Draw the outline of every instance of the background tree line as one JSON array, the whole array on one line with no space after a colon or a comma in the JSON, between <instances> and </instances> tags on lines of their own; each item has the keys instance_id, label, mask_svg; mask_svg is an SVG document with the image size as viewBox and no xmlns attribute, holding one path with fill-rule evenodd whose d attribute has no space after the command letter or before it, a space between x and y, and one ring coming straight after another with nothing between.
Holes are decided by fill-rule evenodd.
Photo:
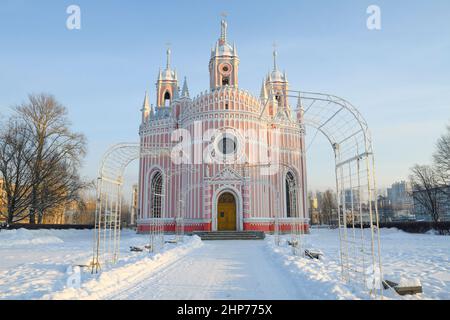
<instances>
[{"instance_id":1,"label":"background tree line","mask_svg":"<svg viewBox=\"0 0 450 320\"><path fill-rule=\"evenodd\" d=\"M322 224L331 225L337 220L337 200L335 195L332 190L326 190L318 199L319 220L319 224L324 225Z\"/></svg>"},{"instance_id":2,"label":"background tree line","mask_svg":"<svg viewBox=\"0 0 450 320\"><path fill-rule=\"evenodd\" d=\"M86 138L81 134L72 131L66 107L59 103L52 95L44 94L28 95L28 100L20 105L12 107L13 111L12 115L0 123L0 177L3 181L3 208L0 207L0 215L4 217L8 224L28 221L32 224L37 223L42 223L45 214L56 208L75 202L81 202L80 192L92 185L82 180L79 174L79 170L86 152Z\"/></svg>"},{"instance_id":3,"label":"background tree line","mask_svg":"<svg viewBox=\"0 0 450 320\"><path fill-rule=\"evenodd\" d=\"M411 170L410 180L412 189L412 195L414 202L420 204L428 215L429 214L435 223L440 222L444 206L450 207L450 125L448 125L446 132L441 136L437 142L435 152L433 155L433 163L430 165L420 165L416 164Z\"/></svg>"}]
</instances>

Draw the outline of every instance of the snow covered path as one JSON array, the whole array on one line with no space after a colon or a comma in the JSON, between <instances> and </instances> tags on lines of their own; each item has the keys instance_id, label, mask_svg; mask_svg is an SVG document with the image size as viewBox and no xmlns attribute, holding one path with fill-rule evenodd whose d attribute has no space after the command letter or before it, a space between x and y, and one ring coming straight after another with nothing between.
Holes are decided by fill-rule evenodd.
<instances>
[{"instance_id":1,"label":"snow covered path","mask_svg":"<svg viewBox=\"0 0 450 320\"><path fill-rule=\"evenodd\" d=\"M131 286L117 294L108 296L109 299L180 299L184 300L195 299L303 299L308 297L301 296L289 274L268 257L265 241L205 241L203 246L193 251L192 253L159 268L152 275L137 285Z\"/></svg>"}]
</instances>

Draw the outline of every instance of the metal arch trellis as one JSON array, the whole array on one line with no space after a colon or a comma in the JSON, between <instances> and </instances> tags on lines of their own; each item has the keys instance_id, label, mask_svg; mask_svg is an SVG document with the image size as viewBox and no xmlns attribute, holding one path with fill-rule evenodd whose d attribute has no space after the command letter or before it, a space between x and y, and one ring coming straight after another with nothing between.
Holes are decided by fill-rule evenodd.
<instances>
[{"instance_id":1,"label":"metal arch trellis","mask_svg":"<svg viewBox=\"0 0 450 320\"><path fill-rule=\"evenodd\" d=\"M383 296L383 289L381 285L382 274L381 251L379 232L379 220L377 204L374 156L371 135L366 121L357 109L350 103L344 99L329 94L295 91L289 90L285 95L291 106L297 106L294 113L301 113L303 124L314 128L323 134L331 144L335 158L335 168L338 209L338 221L340 244L340 254L342 277L346 282L362 283L370 291L370 295L375 298ZM363 228L365 224L369 226L367 230Z\"/></svg>"},{"instance_id":2,"label":"metal arch trellis","mask_svg":"<svg viewBox=\"0 0 450 320\"><path fill-rule=\"evenodd\" d=\"M139 145L134 143L123 143L114 146L107 150L101 162L98 174L97 185L95 224L93 236L93 256L91 264L92 272L98 272L102 262L110 261L115 262L118 256L120 240L122 193L123 177L124 171L128 164L139 157Z\"/></svg>"},{"instance_id":3,"label":"metal arch trellis","mask_svg":"<svg viewBox=\"0 0 450 320\"><path fill-rule=\"evenodd\" d=\"M164 144L146 143L141 146L137 143L122 143L113 146L105 153L100 164L97 182L97 200L95 218L95 225L93 237L93 245L92 272L98 272L102 264L116 262L119 257L121 204L124 169L133 161L140 158L152 159L156 163L164 157L171 157L171 144ZM151 253L159 249L164 245L164 224L167 217L165 202L165 196L168 185L174 176L187 172L195 172L196 169L188 166L175 167L160 171L159 185L148 185L148 178L144 182L144 204L149 201L148 195L149 191L158 198L156 202L157 206L146 211L150 213L149 224L150 244L148 248ZM180 199L175 218L176 234L176 241L182 241L184 233L184 205Z\"/></svg>"},{"instance_id":4,"label":"metal arch trellis","mask_svg":"<svg viewBox=\"0 0 450 320\"><path fill-rule=\"evenodd\" d=\"M122 194L123 177L126 167L133 161L145 156L154 158L169 154L170 148L163 145L145 145L142 147L137 143L121 143L111 147L104 155L101 161L97 181L95 223L93 238L93 255L91 263L92 272L98 272L102 264L111 263L115 263L119 255L121 220ZM153 232L157 232L160 230L156 228ZM162 219L156 219L158 223Z\"/></svg>"}]
</instances>

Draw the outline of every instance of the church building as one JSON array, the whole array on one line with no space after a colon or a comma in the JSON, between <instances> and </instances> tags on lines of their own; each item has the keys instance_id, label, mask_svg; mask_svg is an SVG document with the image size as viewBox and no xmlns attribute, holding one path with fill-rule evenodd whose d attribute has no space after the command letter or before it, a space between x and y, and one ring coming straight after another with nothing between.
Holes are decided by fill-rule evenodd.
<instances>
[{"instance_id":1,"label":"church building","mask_svg":"<svg viewBox=\"0 0 450 320\"><path fill-rule=\"evenodd\" d=\"M228 40L226 20L222 20L220 37L212 48L209 63L209 89L194 97L190 94L186 77L180 82L176 70L171 63L171 50L167 49L167 60L165 68L160 70L157 78L155 103L151 104L146 93L142 109L142 120L139 131L141 148L137 224L139 232L148 232L152 227L152 220L162 219L165 232L175 232L178 223L183 223L185 232L202 231L258 231L273 232L276 222L281 230L289 231L291 220L305 217L307 212L306 193L306 173L304 127L302 122L303 110L299 101L288 99L289 84L286 73L280 71L277 62L277 51L273 52L273 68L263 79L260 95L256 96L239 87L239 69L240 61L236 45Z\"/></svg>"}]
</instances>

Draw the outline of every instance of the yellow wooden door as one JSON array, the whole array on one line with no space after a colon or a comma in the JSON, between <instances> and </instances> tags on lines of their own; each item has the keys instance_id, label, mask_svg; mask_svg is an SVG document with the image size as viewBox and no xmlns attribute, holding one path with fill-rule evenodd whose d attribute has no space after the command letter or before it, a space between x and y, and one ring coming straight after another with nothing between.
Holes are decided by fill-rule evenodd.
<instances>
[{"instance_id":1,"label":"yellow wooden door","mask_svg":"<svg viewBox=\"0 0 450 320\"><path fill-rule=\"evenodd\" d=\"M218 231L236 231L236 206L234 196L230 194L224 194L219 198L218 207L218 214L217 212L218 220Z\"/></svg>"}]
</instances>

